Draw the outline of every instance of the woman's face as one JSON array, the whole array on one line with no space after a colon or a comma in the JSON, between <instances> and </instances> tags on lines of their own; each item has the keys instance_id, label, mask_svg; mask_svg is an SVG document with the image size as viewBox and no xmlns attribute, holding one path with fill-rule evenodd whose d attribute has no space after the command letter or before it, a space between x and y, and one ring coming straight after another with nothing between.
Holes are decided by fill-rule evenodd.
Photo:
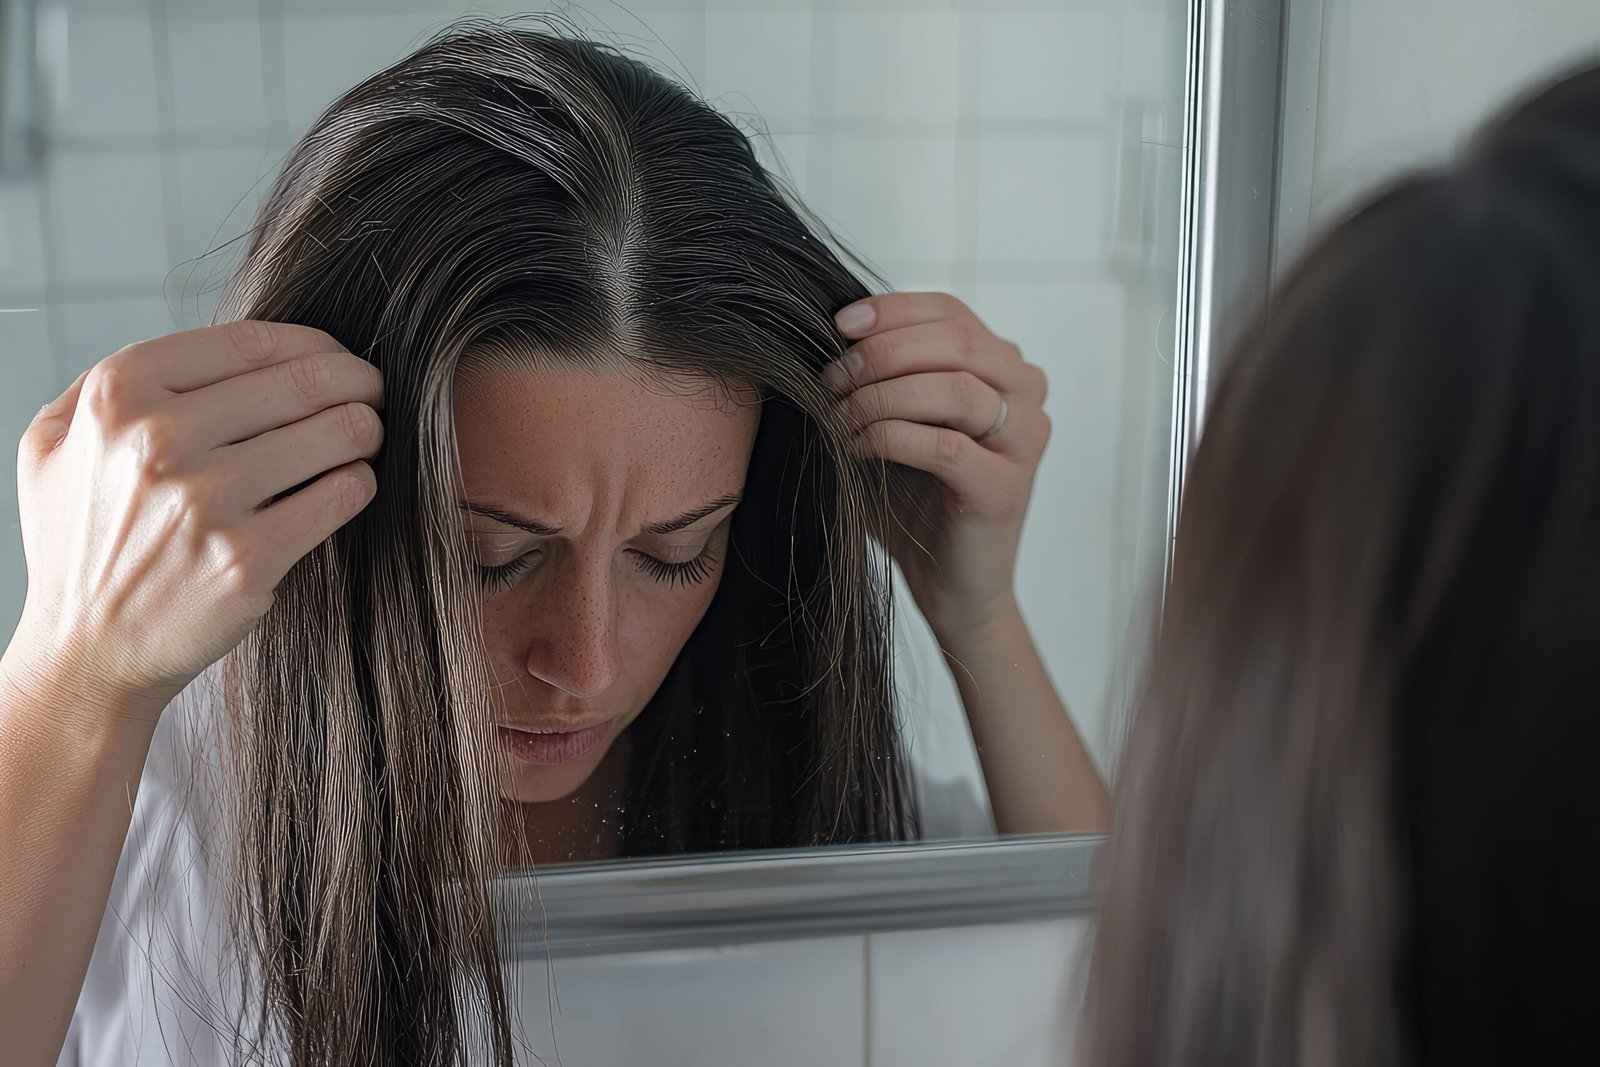
<instances>
[{"instance_id":1,"label":"woman's face","mask_svg":"<svg viewBox=\"0 0 1600 1067\"><path fill-rule=\"evenodd\" d=\"M472 543L485 587L484 634L504 708L499 732L504 796L527 803L560 799L578 790L649 701L710 604L725 565L731 518L744 486L759 419L759 405L752 396L736 399L706 381L619 370L532 370L491 366L464 372L455 387L455 419Z\"/></svg>"}]
</instances>

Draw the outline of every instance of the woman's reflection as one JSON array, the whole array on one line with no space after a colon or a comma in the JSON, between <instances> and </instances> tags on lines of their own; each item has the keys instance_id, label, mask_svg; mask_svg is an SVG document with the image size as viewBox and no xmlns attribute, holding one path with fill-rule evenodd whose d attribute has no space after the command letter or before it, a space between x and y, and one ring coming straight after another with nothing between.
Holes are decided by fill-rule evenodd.
<instances>
[{"instance_id":1,"label":"woman's reflection","mask_svg":"<svg viewBox=\"0 0 1600 1067\"><path fill-rule=\"evenodd\" d=\"M263 210L220 315L240 322L142 343L109 358L39 416L24 442L22 511L31 582L22 624L6 657L7 785L16 825L63 827L61 840L29 838L40 882L8 886L7 899L58 900L6 932L8 946L85 958L146 749L154 744L75 1027L84 1056L133 1015L196 1049L248 1028L298 1062L449 1062L479 1035L509 1064L511 1019L498 969L493 878L509 864L671 852L894 840L914 833L893 698L887 599L873 538L898 560L958 679L1002 831L1097 828L1104 791L1035 653L1012 591L1016 544L1047 430L1043 375L949 296L869 293L764 173L736 127L647 67L585 43L490 27L449 34L335 102L295 149ZM224 655L220 703L208 682L190 687L206 757L187 764L148 730L176 691ZM83 973L69 965L17 1001L47 1048ZM90 763L48 723L62 705L110 747ZM220 809L204 802L215 765Z\"/></svg>"}]
</instances>

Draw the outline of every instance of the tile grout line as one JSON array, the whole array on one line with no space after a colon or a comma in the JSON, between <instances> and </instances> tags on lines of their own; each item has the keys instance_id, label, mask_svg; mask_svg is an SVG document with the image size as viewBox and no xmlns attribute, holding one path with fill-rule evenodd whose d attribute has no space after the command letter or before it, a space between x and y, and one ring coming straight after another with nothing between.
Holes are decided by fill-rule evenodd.
<instances>
[{"instance_id":1,"label":"tile grout line","mask_svg":"<svg viewBox=\"0 0 1600 1067\"><path fill-rule=\"evenodd\" d=\"M257 21L262 68L262 90L269 146L288 140L290 136L287 94L286 26L282 0L259 0Z\"/></svg>"}]
</instances>

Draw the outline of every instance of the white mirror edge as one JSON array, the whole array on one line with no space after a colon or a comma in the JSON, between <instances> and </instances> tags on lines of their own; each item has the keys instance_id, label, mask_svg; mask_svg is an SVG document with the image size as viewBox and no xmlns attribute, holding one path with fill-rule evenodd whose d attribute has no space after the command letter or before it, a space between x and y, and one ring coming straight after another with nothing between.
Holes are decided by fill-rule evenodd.
<instances>
[{"instance_id":1,"label":"white mirror edge","mask_svg":"<svg viewBox=\"0 0 1600 1067\"><path fill-rule=\"evenodd\" d=\"M1092 907L1092 861L1104 838L1099 835L1039 835L1012 838L722 854L557 866L541 872L510 876L502 881L507 959L522 960L735 944L1047 919L1087 912Z\"/></svg>"}]
</instances>

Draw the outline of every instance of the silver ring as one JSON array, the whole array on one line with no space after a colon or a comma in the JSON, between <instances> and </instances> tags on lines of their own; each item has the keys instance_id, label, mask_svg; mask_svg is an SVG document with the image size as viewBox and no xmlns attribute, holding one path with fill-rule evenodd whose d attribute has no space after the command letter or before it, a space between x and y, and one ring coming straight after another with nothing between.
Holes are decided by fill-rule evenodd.
<instances>
[{"instance_id":1,"label":"silver ring","mask_svg":"<svg viewBox=\"0 0 1600 1067\"><path fill-rule=\"evenodd\" d=\"M1008 415L1008 406L1005 396L999 396L1000 404L999 411L995 419L985 432L973 439L980 443L992 438L999 433L1005 422Z\"/></svg>"}]
</instances>

